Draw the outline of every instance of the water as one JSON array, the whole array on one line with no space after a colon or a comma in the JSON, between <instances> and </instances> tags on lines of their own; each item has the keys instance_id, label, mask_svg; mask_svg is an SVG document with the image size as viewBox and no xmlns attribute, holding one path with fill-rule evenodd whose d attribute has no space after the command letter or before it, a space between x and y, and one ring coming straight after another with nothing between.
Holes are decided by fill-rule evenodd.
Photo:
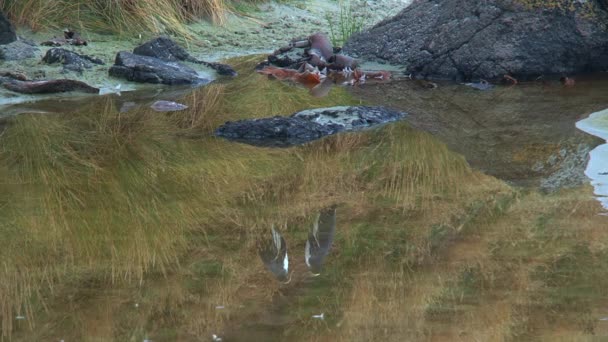
<instances>
[{"instance_id":1,"label":"water","mask_svg":"<svg viewBox=\"0 0 608 342\"><path fill-rule=\"evenodd\" d=\"M589 177L594 188L594 193L604 208L608 209L608 145L602 144L590 152L590 160L584 173ZM607 121L608 111L604 110L592 114L587 118L581 121L577 122L577 128L603 139L608 139L608 130Z\"/></svg>"},{"instance_id":2,"label":"water","mask_svg":"<svg viewBox=\"0 0 608 342\"><path fill-rule=\"evenodd\" d=\"M251 71L258 57L235 60L239 77L190 92L122 94L64 102L41 102L11 108L15 115L2 120L0 167L0 313L4 338L16 341L195 341L208 340L239 341L320 340L325 341L586 340L608 336L608 279L607 218L585 174L586 154L604 141L576 130L575 121L608 107L606 80L580 80L574 88L564 89L557 84L531 84L482 92L462 85L441 84L431 91L408 81L351 88L335 87L323 98L313 97L306 89L265 78ZM285 149L260 148L213 138L213 129L228 120L286 114L307 108L357 104L387 105L410 113L407 120L368 131L337 135L301 146ZM335 206L336 226L319 275L312 275L305 259L307 240L322 211ZM273 224L288 246L290 281L283 285L264 265L258 253L260 239L269 238ZM175 101L189 107L182 111L158 113L148 107L157 100Z\"/></svg>"}]
</instances>

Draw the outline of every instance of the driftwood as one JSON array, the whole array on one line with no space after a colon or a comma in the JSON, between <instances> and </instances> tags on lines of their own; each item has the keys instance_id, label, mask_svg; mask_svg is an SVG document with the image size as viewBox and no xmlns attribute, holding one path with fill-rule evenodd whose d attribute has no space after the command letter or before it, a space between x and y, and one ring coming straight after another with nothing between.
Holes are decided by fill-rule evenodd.
<instances>
[{"instance_id":1,"label":"driftwood","mask_svg":"<svg viewBox=\"0 0 608 342\"><path fill-rule=\"evenodd\" d=\"M65 79L41 81L23 81L12 79L0 80L0 81L6 89L16 92L26 94L45 94L78 91L88 93L99 93L99 89L91 86L83 82L75 80Z\"/></svg>"}]
</instances>

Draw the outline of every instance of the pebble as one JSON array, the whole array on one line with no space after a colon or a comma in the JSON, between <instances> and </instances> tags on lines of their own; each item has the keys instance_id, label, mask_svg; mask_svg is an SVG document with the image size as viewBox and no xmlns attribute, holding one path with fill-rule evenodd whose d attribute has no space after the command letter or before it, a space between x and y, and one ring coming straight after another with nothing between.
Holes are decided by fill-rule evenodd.
<instances>
[{"instance_id":1,"label":"pebble","mask_svg":"<svg viewBox=\"0 0 608 342\"><path fill-rule=\"evenodd\" d=\"M176 111L187 109L188 107L189 106L185 105L171 101L167 101L161 100L153 103L151 106L152 109L159 112Z\"/></svg>"}]
</instances>

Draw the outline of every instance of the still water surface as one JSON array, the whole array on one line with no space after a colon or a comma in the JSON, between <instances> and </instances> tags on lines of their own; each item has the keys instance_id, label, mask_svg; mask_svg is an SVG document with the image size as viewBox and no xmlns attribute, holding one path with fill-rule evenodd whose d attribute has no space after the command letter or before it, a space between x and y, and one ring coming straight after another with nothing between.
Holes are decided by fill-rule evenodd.
<instances>
[{"instance_id":1,"label":"still water surface","mask_svg":"<svg viewBox=\"0 0 608 342\"><path fill-rule=\"evenodd\" d=\"M307 89L268 79L251 71L257 58L236 60L240 77L196 90L106 96L82 101L50 101L5 108L4 131L0 140L0 310L2 339L17 341L210 341L214 335L226 341L500 341L508 340L585 341L608 336L608 219L585 172L589 152L605 141L577 130L574 123L608 106L608 81L582 78L574 88L563 88L558 82L495 88L485 93L459 85L442 84L432 90L410 80L354 88L334 87L325 98L314 97ZM213 138L212 131L227 120L287 114L306 108L353 104L386 105L409 113L407 120L364 132L337 135L302 146L285 149L260 148ZM288 275L277 275L260 251L278 241L282 241L280 268L288 255ZM158 113L148 107L156 100L178 101L190 107L183 112Z\"/></svg>"}]
</instances>

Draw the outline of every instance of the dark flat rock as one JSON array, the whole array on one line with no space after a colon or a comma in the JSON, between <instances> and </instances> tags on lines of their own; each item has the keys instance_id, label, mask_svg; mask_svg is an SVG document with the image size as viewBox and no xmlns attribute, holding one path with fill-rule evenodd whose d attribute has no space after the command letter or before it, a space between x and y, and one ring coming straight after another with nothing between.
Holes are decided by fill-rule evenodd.
<instances>
[{"instance_id":1,"label":"dark flat rock","mask_svg":"<svg viewBox=\"0 0 608 342\"><path fill-rule=\"evenodd\" d=\"M2 12L0 12L0 45L8 44L13 42L17 40L17 36L14 27L10 21L6 18Z\"/></svg>"},{"instance_id":2,"label":"dark flat rock","mask_svg":"<svg viewBox=\"0 0 608 342\"><path fill-rule=\"evenodd\" d=\"M541 75L558 75L576 73L604 71L608 69L608 14L604 0L573 1L569 8L544 8L530 9L522 5L523 1L499 0L418 0L394 17L381 22L369 30L352 36L344 46L344 52L363 59L382 61L405 67L408 73L418 77L450 79L467 82L481 78L490 80L501 78L506 74L522 79L533 79Z\"/></svg>"},{"instance_id":3,"label":"dark flat rock","mask_svg":"<svg viewBox=\"0 0 608 342\"><path fill-rule=\"evenodd\" d=\"M224 138L258 146L285 147L301 144L340 132L355 131L398 120L404 117L406 114L383 107L353 106L340 106L336 107L306 110L298 112L286 117L279 116L268 118L234 121L236 122L227 122L216 130L215 135Z\"/></svg>"},{"instance_id":4,"label":"dark flat rock","mask_svg":"<svg viewBox=\"0 0 608 342\"><path fill-rule=\"evenodd\" d=\"M157 37L137 47L132 52L137 55L153 57L160 59L167 62L172 62L185 61L193 63L205 65L213 69L221 75L233 76L237 75L236 71L230 66L226 64L209 62L199 60L190 55L185 49L169 38L165 37Z\"/></svg>"},{"instance_id":5,"label":"dark flat rock","mask_svg":"<svg viewBox=\"0 0 608 342\"><path fill-rule=\"evenodd\" d=\"M94 64L99 65L104 65L103 61L97 58L79 54L62 48L53 48L48 50L42 60L47 64L51 64L58 63L63 64L64 69L78 72L82 72L84 69L88 69L92 68Z\"/></svg>"},{"instance_id":6,"label":"dark flat rock","mask_svg":"<svg viewBox=\"0 0 608 342\"><path fill-rule=\"evenodd\" d=\"M115 64L110 68L109 72L110 76L124 78L130 81L144 83L150 83L172 85L188 84L195 85L202 85L210 82L207 79L200 77L196 71L186 66L176 62L166 62L160 59L152 57L136 55L125 51L120 51L116 57Z\"/></svg>"},{"instance_id":7,"label":"dark flat rock","mask_svg":"<svg viewBox=\"0 0 608 342\"><path fill-rule=\"evenodd\" d=\"M24 81L13 79L9 79L0 77L0 83L7 89L16 92L26 94L44 94L68 92L73 92L71 91L90 93L95 94L99 94L99 89L80 81L67 79L50 80L40 81Z\"/></svg>"}]
</instances>

